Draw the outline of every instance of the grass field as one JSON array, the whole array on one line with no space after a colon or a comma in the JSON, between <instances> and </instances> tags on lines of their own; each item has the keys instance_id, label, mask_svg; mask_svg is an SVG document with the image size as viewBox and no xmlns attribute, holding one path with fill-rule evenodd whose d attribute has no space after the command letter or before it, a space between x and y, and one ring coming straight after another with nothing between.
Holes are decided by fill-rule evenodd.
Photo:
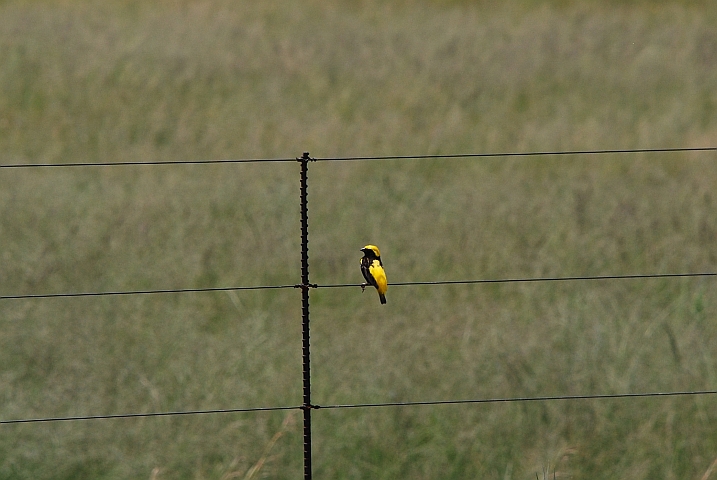
<instances>
[{"instance_id":1,"label":"grass field","mask_svg":"<svg viewBox=\"0 0 717 480\"><path fill-rule=\"evenodd\" d=\"M717 146L717 8L712 2L507 2L499 7L483 2L405 0L400 2L63 1L0 0L0 160L1 164L193 160L240 158L292 158L307 150L315 157ZM359 248L370 242L380 245L390 282L717 271L717 165L714 152L696 153L311 163L309 175L311 281L321 284L359 283ZM336 288L311 291L313 403L329 404L717 389L717 295L713 278L390 287L387 306L379 305L375 292ZM294 284L299 282L298 164L291 163L0 169L0 295L67 292ZM0 300L0 419L295 405L301 404L301 318L299 292L290 289L210 293ZM716 479L708 470L717 457L717 409L714 395L314 411L314 479L524 479L543 478ZM0 425L0 479L165 479L302 478L301 414L291 411Z\"/></svg>"}]
</instances>

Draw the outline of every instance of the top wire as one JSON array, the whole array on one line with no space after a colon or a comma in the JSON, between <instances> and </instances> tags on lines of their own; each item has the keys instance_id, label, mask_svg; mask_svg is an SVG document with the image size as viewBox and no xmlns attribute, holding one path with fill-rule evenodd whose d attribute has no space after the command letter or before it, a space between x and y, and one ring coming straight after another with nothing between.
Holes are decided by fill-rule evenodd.
<instances>
[{"instance_id":1,"label":"top wire","mask_svg":"<svg viewBox=\"0 0 717 480\"><path fill-rule=\"evenodd\" d=\"M551 156L586 155L623 154L648 153L704 152L717 151L717 147L680 147L676 148L607 149L556 151L501 152L454 154L416 155L366 156L328 157L321 158L311 157L311 161L357 161L380 160L425 159L491 158L500 157L528 157ZM255 158L253 159L194 160L154 161L87 162L2 164L0 168L37 168L60 167L91 167L187 165L262 163L296 162L298 158L269 158L261 159Z\"/></svg>"},{"instance_id":2,"label":"top wire","mask_svg":"<svg viewBox=\"0 0 717 480\"><path fill-rule=\"evenodd\" d=\"M679 147L675 148L653 148L631 149L607 149L585 150L553 151L509 152L479 153L464 154L426 155L386 156L365 156L313 158L316 161L351 161L374 160L422 159L439 159L476 158L509 157L561 156L572 155L590 155L615 154L689 152L694 152L717 151L717 147Z\"/></svg>"},{"instance_id":3,"label":"top wire","mask_svg":"<svg viewBox=\"0 0 717 480\"><path fill-rule=\"evenodd\" d=\"M60 163L35 163L13 164L1 164L0 168L37 168L60 167L99 167L122 166L146 166L169 165L194 165L217 164L259 163L284 162L295 162L296 158L274 158L272 159L234 159L212 160L185 160L163 161L130 161L108 162L82 162Z\"/></svg>"}]
</instances>

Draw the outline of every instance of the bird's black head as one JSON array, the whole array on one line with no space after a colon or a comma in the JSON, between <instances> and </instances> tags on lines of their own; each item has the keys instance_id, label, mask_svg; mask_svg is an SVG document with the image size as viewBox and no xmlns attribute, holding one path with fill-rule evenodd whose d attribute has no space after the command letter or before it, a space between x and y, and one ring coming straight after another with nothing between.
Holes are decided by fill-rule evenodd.
<instances>
[{"instance_id":1,"label":"bird's black head","mask_svg":"<svg viewBox=\"0 0 717 480\"><path fill-rule=\"evenodd\" d=\"M376 259L380 259L380 253L379 248L373 245L366 245L365 247L361 249L361 250L367 258L372 259L370 260Z\"/></svg>"}]
</instances>

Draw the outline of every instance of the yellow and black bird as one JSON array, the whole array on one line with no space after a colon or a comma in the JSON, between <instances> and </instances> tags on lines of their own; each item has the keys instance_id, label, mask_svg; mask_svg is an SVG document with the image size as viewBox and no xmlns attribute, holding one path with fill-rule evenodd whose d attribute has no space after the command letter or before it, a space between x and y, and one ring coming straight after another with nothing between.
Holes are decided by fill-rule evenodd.
<instances>
[{"instance_id":1,"label":"yellow and black bird","mask_svg":"<svg viewBox=\"0 0 717 480\"><path fill-rule=\"evenodd\" d=\"M361 271L369 286L370 284L377 289L381 304L386 304L386 299L385 294L388 287L386 276L381 259L378 247L371 245L367 245L360 250L365 254L361 260ZM365 284L362 289L367 285Z\"/></svg>"}]
</instances>

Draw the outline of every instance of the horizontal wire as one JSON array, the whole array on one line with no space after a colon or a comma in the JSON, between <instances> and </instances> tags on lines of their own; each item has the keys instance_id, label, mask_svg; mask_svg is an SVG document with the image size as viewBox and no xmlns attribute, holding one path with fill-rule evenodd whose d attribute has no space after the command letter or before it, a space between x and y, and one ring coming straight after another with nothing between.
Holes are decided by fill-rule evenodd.
<instances>
[{"instance_id":1,"label":"horizontal wire","mask_svg":"<svg viewBox=\"0 0 717 480\"><path fill-rule=\"evenodd\" d=\"M314 405L313 408L320 409L337 409L360 408L385 407L396 407L430 405L484 404L493 403L530 402L568 400L607 399L636 398L711 395L717 394L717 390L702 390L700 391L683 391L661 392L633 393L603 394L569 395L529 397L515 397L480 399L448 400L428 401L389 402L375 403L346 404L326 405Z\"/></svg>"},{"instance_id":2,"label":"horizontal wire","mask_svg":"<svg viewBox=\"0 0 717 480\"><path fill-rule=\"evenodd\" d=\"M680 391L633 393L601 394L567 395L528 397L516 397L472 399L426 401L389 402L319 405L313 404L307 407L313 409L346 409L388 407L427 406L473 404L512 403L555 401L644 398L711 395L717 394L717 390L701 390L697 391ZM41 423L73 421L160 417L236 413L244 413L294 410L308 408L303 405L294 406L263 407L198 410L136 413L78 416L56 417L44 417L4 420L0 420L0 425L28 423Z\"/></svg>"},{"instance_id":3,"label":"horizontal wire","mask_svg":"<svg viewBox=\"0 0 717 480\"><path fill-rule=\"evenodd\" d=\"M0 425L5 424L36 423L53 422L74 421L95 420L112 419L154 417L179 416L196 415L253 412L276 411L298 409L303 408L300 406L284 406L280 407L266 407L244 408L221 409L201 410L176 411L120 414L78 416L58 417L48 417L21 419L0 420Z\"/></svg>"},{"instance_id":4,"label":"horizontal wire","mask_svg":"<svg viewBox=\"0 0 717 480\"><path fill-rule=\"evenodd\" d=\"M496 152L459 154L400 155L386 156L359 156L310 158L311 161L350 161L373 160L426 159L490 158L499 157L525 157L548 156L583 155L650 153L700 152L717 151L717 147L678 147L674 148L653 148L619 149L576 150L564 151ZM94 167L127 166L188 165L219 164L286 162L296 162L296 158L256 158L250 159L187 160L161 161L134 161L100 162L43 163L5 164L0 164L0 168L35 168L58 167Z\"/></svg>"},{"instance_id":5,"label":"horizontal wire","mask_svg":"<svg viewBox=\"0 0 717 480\"><path fill-rule=\"evenodd\" d=\"M60 297L80 297L134 295L165 294L180 293L213 292L248 290L277 289L294 288L300 288L300 285L294 284L290 285L247 286L243 287L219 287L197 288L165 289L122 291L86 292L64 293L29 294L9 295L0 295L0 300L17 299L59 298Z\"/></svg>"},{"instance_id":6,"label":"horizontal wire","mask_svg":"<svg viewBox=\"0 0 717 480\"><path fill-rule=\"evenodd\" d=\"M232 159L210 160L173 160L167 161L129 161L107 162L82 162L60 163L39 163L9 164L0 164L0 168L36 168L59 167L98 167L121 166L140 166L144 165L148 166L167 165L195 165L218 164L260 163L283 162L296 162L296 158L268 158L266 159Z\"/></svg>"},{"instance_id":7,"label":"horizontal wire","mask_svg":"<svg viewBox=\"0 0 717 480\"><path fill-rule=\"evenodd\" d=\"M482 284L540 282L573 281L602 280L637 279L672 278L707 277L717 276L717 272L699 272L695 273L638 274L591 276L541 277L490 279L462 280L427 281L401 282L391 283L390 286L410 286L460 284ZM168 289L117 291L60 293L0 295L0 300L23 299L60 298L67 297L86 297L159 294L186 293L215 292L230 291L276 289L301 288L301 284L247 286L241 287L219 287ZM310 284L308 288L328 288L357 287L366 286L361 283L346 283L344 284Z\"/></svg>"},{"instance_id":8,"label":"horizontal wire","mask_svg":"<svg viewBox=\"0 0 717 480\"><path fill-rule=\"evenodd\" d=\"M550 156L573 155L589 155L612 154L689 152L694 152L717 151L717 147L677 147L675 148L650 148L628 149L608 149L586 150L554 151L507 152L478 153L466 154L408 155L384 156L361 156L339 157L311 158L315 161L346 161L379 160L420 159L446 159L469 158L516 157Z\"/></svg>"},{"instance_id":9,"label":"horizontal wire","mask_svg":"<svg viewBox=\"0 0 717 480\"><path fill-rule=\"evenodd\" d=\"M667 278L704 277L717 276L717 272L701 272L697 273L681 273L647 274L609 275L595 276L577 276L555 277L539 277L517 278L463 280L425 281L403 282L389 283L390 286L436 285L453 284L483 284L506 283L535 282L579 281L596 280L644 279ZM345 284L318 284L316 288L360 287L366 285L361 283Z\"/></svg>"}]
</instances>

